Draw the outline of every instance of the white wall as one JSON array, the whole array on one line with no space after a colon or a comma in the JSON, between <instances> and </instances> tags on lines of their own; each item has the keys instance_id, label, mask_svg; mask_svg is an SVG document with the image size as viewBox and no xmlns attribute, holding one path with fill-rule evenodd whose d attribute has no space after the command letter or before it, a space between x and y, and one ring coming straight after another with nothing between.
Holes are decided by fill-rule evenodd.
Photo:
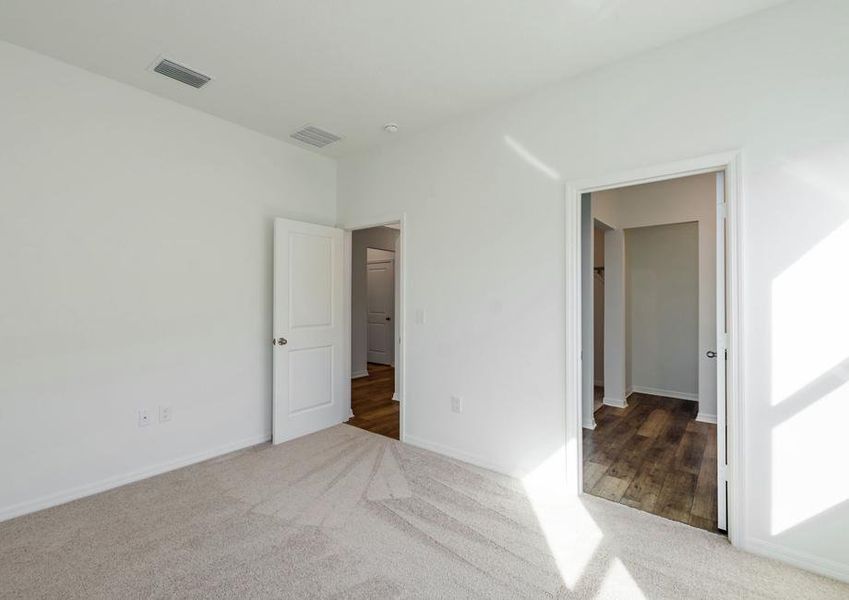
<instances>
[{"instance_id":1,"label":"white wall","mask_svg":"<svg viewBox=\"0 0 849 600\"><path fill-rule=\"evenodd\" d=\"M582 352L581 356L582 400L582 427L593 430L595 426L593 407L594 399L593 379L594 375L594 354L588 350L593 346L593 289L592 285L594 260L592 203L590 194L586 193L581 195L580 227L581 235L580 269L581 277L581 344Z\"/></svg>"},{"instance_id":2,"label":"white wall","mask_svg":"<svg viewBox=\"0 0 849 600\"><path fill-rule=\"evenodd\" d=\"M627 315L626 253L624 229L617 228L605 232L605 280L603 301L605 306L604 317L604 371L605 375L603 400L605 404L620 407L627 407L628 383L626 343L628 322Z\"/></svg>"},{"instance_id":3,"label":"white wall","mask_svg":"<svg viewBox=\"0 0 849 600\"><path fill-rule=\"evenodd\" d=\"M849 518L849 478L841 478L849 440L841 431L848 419L849 285L841 276L849 246L849 69L849 3L839 0L793 2L563 83L534 96L341 161L339 174L340 216L343 223L406 210L407 300L412 318L407 325L407 439L512 472L529 472L562 451L565 438L564 181L737 148L743 150L742 183L744 258L744 386L745 474L744 547L849 579L849 546L845 543ZM465 396L464 413L450 413L450 394ZM416 309L425 311L425 323L415 324Z\"/></svg>"},{"instance_id":4,"label":"white wall","mask_svg":"<svg viewBox=\"0 0 849 600\"><path fill-rule=\"evenodd\" d=\"M0 244L0 483L0 519L187 461L267 439L270 431L271 381L271 281L272 217L279 216L330 224L335 223L335 163L201 113L5 43L0 43L3 92L0 96ZM162 425L155 421L158 405L171 405L174 419ZM150 408L155 424L137 428L137 409Z\"/></svg>"},{"instance_id":5,"label":"white wall","mask_svg":"<svg viewBox=\"0 0 849 600\"><path fill-rule=\"evenodd\" d=\"M673 223L696 222L698 227L698 342L691 351L698 361L698 381L699 419L711 422L716 421L716 360L706 357L707 351L716 349L716 174L709 173L699 175L593 193L593 215L602 215L622 230ZM617 355L625 350L629 319L624 330L618 330L614 319L606 332L608 360L616 364L625 359L625 396L631 387L627 356L623 359ZM608 274L612 278L625 278L625 271L618 272L615 264ZM615 399L619 398L615 385L609 396ZM617 302L616 298L608 294L608 301ZM624 246L620 251L628 254ZM665 390L671 392L682 390Z\"/></svg>"},{"instance_id":6,"label":"white wall","mask_svg":"<svg viewBox=\"0 0 849 600\"><path fill-rule=\"evenodd\" d=\"M352 231L351 312L351 368L352 378L367 375L368 342L367 335L367 252L369 248L394 252L400 232L394 228L384 227L376 227Z\"/></svg>"},{"instance_id":7,"label":"white wall","mask_svg":"<svg viewBox=\"0 0 849 600\"><path fill-rule=\"evenodd\" d=\"M594 384L603 385L604 373L604 271L599 274L593 273L593 326ZM604 258L604 244L605 230L599 226L593 228L593 266L603 268L605 263Z\"/></svg>"},{"instance_id":8,"label":"white wall","mask_svg":"<svg viewBox=\"0 0 849 600\"><path fill-rule=\"evenodd\" d=\"M625 229L626 261L626 298L628 326L626 345L627 359L627 385L629 389L694 400L698 398L699 342L699 321L698 222L685 223Z\"/></svg>"}]
</instances>

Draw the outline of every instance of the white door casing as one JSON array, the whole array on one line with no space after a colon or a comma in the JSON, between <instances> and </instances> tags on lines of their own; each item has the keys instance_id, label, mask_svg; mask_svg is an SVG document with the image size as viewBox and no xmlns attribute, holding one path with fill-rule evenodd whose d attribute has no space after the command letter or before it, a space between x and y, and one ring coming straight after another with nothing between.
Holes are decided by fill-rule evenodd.
<instances>
[{"instance_id":1,"label":"white door casing","mask_svg":"<svg viewBox=\"0 0 849 600\"><path fill-rule=\"evenodd\" d=\"M725 196L725 171L718 171L716 175L717 224L716 231L716 371L717 439L717 525L720 530L727 531L727 447L726 443L727 425L727 411L726 374L728 342L726 311L726 278L727 208Z\"/></svg>"},{"instance_id":2,"label":"white door casing","mask_svg":"<svg viewBox=\"0 0 849 600\"><path fill-rule=\"evenodd\" d=\"M394 330L395 278L394 274L395 264L394 257L388 258L393 254L387 251L382 251L383 258L367 260L367 362L390 365L394 364L395 345L394 340Z\"/></svg>"},{"instance_id":3,"label":"white door casing","mask_svg":"<svg viewBox=\"0 0 849 600\"><path fill-rule=\"evenodd\" d=\"M742 474L746 472L745 433L742 410L745 336L741 294L742 261L744 242L740 233L743 216L741 208L741 170L742 154L738 149L725 152L566 182L566 276L569 283L566 287L566 392L565 483L568 493L582 494L582 438L581 365L580 206L581 193L648 183L710 172L723 172L725 204L723 227L716 230L724 232L724 260L718 260L717 278L721 269L725 270L723 300L719 307L725 310L724 329L728 334L718 342L728 360L723 361L722 392L718 391L717 413L718 425L718 469L724 465L724 482L728 492L718 499L722 508L729 541L736 547L744 547L747 540L745 514L746 481ZM717 384L721 377L717 372Z\"/></svg>"},{"instance_id":4,"label":"white door casing","mask_svg":"<svg viewBox=\"0 0 849 600\"><path fill-rule=\"evenodd\" d=\"M336 228L283 219L275 219L274 227L273 358L273 394L272 413L273 443L279 443L338 424L346 418L343 397L347 371L344 359L344 295L343 231Z\"/></svg>"}]
</instances>

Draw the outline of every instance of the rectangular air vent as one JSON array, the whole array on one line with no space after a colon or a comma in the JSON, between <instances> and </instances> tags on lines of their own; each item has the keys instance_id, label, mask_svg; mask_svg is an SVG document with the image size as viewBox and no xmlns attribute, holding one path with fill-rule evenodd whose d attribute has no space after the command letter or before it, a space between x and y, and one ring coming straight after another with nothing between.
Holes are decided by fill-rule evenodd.
<instances>
[{"instance_id":1,"label":"rectangular air vent","mask_svg":"<svg viewBox=\"0 0 849 600\"><path fill-rule=\"evenodd\" d=\"M210 81L210 77L167 59L163 59L152 69L156 72L196 88L200 88Z\"/></svg>"},{"instance_id":2,"label":"rectangular air vent","mask_svg":"<svg viewBox=\"0 0 849 600\"><path fill-rule=\"evenodd\" d=\"M320 148L332 143L340 140L340 137L311 125L307 125L289 136L304 143Z\"/></svg>"}]
</instances>

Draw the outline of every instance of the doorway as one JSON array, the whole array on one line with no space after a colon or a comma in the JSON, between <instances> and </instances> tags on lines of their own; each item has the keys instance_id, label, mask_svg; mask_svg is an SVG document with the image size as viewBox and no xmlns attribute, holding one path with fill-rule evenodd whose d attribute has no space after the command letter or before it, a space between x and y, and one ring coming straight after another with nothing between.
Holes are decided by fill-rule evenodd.
<instances>
[{"instance_id":1,"label":"doorway","mask_svg":"<svg viewBox=\"0 0 849 600\"><path fill-rule=\"evenodd\" d=\"M396 357L399 353L400 338L396 316L396 306L400 305L400 286L399 259L401 235L400 224L391 223L386 225L358 229L351 232L351 303L351 415L347 424L395 439L401 436L400 394L396 374Z\"/></svg>"},{"instance_id":2,"label":"doorway","mask_svg":"<svg viewBox=\"0 0 849 600\"><path fill-rule=\"evenodd\" d=\"M738 484L733 475L741 469L740 430L734 417L738 412L740 357L736 342L739 329L737 207L737 153L710 156L572 184L567 187L567 226L574 236L568 247L567 275L582 283L568 291L567 315L575 333L567 339L569 390L567 397L567 484L577 492L593 494L707 529L726 531L733 544L739 543ZM662 384L635 380L635 371L647 365L668 376L668 356L655 357L648 347L638 361L629 361L623 349L618 360L611 361L611 339L657 341L630 331L634 316L647 309L663 313L655 297L635 313L626 293L637 283L650 291L656 286L651 270L635 264L637 276L626 278L628 236L639 234L642 227L648 228L647 238L689 237L689 247L708 245L717 269L713 275L715 312L709 322L714 339L706 345L704 318L696 327L699 341L687 347L688 373L697 386L680 389L661 378ZM636 208L629 217L618 223L612 213L591 209L593 195L660 182L673 182L700 175L714 201L711 205L712 233L692 224L700 221L695 215L678 213L656 224L646 220L652 212ZM605 299L603 337L603 403L597 412L593 338L599 328L593 320L594 292L601 276ZM593 248L600 220L605 237L603 265L593 264ZM703 274L695 288L704 287L703 250L697 259L691 257ZM648 231L651 225L678 227L679 232ZM688 302L692 314L694 301L704 313L705 294ZM683 258L677 250L656 255L673 259ZM711 411L710 388L712 384L716 401ZM668 465L677 473L666 482ZM706 373L705 364L713 363L712 371Z\"/></svg>"}]
</instances>

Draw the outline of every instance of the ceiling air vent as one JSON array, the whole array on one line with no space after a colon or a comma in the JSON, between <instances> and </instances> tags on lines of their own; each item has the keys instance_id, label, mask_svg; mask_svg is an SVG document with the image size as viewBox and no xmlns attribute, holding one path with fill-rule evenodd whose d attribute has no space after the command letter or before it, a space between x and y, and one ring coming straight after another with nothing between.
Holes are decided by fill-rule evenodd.
<instances>
[{"instance_id":1,"label":"ceiling air vent","mask_svg":"<svg viewBox=\"0 0 849 600\"><path fill-rule=\"evenodd\" d=\"M293 138L307 144L320 148L332 143L340 140L340 137L311 125L308 125L290 135Z\"/></svg>"},{"instance_id":2,"label":"ceiling air vent","mask_svg":"<svg viewBox=\"0 0 849 600\"><path fill-rule=\"evenodd\" d=\"M200 73L172 61L163 58L153 69L156 72L196 88L200 88L206 84L212 79L208 76Z\"/></svg>"}]
</instances>

